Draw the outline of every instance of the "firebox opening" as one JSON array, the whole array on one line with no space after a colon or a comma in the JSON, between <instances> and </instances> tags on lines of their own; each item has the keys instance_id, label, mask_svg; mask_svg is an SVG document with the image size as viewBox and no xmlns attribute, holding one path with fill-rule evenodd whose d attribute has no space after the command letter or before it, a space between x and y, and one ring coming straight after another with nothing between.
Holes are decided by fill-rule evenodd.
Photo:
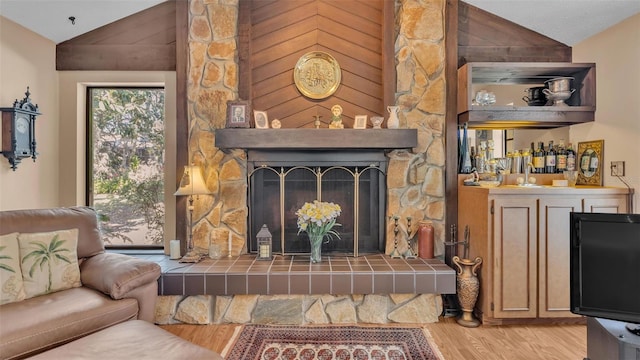
<instances>
[{"instance_id":1,"label":"firebox opening","mask_svg":"<svg viewBox=\"0 0 640 360\"><path fill-rule=\"evenodd\" d=\"M346 152L264 151L249 151L248 157L249 169L249 237L247 246L250 252L256 252L257 245L255 236L263 224L267 225L273 237L273 249L274 253L289 254L309 253L310 249L307 233L298 233L296 212L304 203L316 200L332 202L340 205L342 209L338 222L342 225L334 229L341 235L322 245L322 254L343 254L358 255L384 252L384 212L386 205L386 168L387 162L383 152Z\"/></svg>"}]
</instances>

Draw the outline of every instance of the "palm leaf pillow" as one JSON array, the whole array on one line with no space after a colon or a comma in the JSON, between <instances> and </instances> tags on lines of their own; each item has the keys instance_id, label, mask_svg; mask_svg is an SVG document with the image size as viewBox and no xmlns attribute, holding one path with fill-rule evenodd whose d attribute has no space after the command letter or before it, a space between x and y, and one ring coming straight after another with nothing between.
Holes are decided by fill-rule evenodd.
<instances>
[{"instance_id":1,"label":"palm leaf pillow","mask_svg":"<svg viewBox=\"0 0 640 360\"><path fill-rule=\"evenodd\" d=\"M70 229L41 233L20 233L18 237L20 249L21 265L22 274L27 298L81 286L80 275L77 254L78 229Z\"/></svg>"},{"instance_id":2,"label":"palm leaf pillow","mask_svg":"<svg viewBox=\"0 0 640 360\"><path fill-rule=\"evenodd\" d=\"M13 233L0 236L0 305L12 302L24 300L25 296L22 274L20 265L20 261L18 241L18 233Z\"/></svg>"}]
</instances>

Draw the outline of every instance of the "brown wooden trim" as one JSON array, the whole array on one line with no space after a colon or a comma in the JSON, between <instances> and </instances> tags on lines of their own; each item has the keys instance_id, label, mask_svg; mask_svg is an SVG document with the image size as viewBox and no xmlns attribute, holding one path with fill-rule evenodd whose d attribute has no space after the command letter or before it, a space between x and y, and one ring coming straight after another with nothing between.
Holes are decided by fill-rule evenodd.
<instances>
[{"instance_id":1,"label":"brown wooden trim","mask_svg":"<svg viewBox=\"0 0 640 360\"><path fill-rule=\"evenodd\" d=\"M294 149L317 150L353 149L405 149L417 146L417 129L284 129L229 129L218 129L215 134L215 140L217 148L264 149Z\"/></svg>"},{"instance_id":2,"label":"brown wooden trim","mask_svg":"<svg viewBox=\"0 0 640 360\"><path fill-rule=\"evenodd\" d=\"M99 45L95 44L87 45L83 45L65 44L56 47L56 68L58 71L73 70L90 70L107 71L114 70L159 71L171 71L175 70L176 54L176 48L174 44L162 45L142 45L138 44L128 45Z\"/></svg>"},{"instance_id":3,"label":"brown wooden trim","mask_svg":"<svg viewBox=\"0 0 640 360\"><path fill-rule=\"evenodd\" d=\"M384 1L383 16L383 24L382 28L383 34L382 54L383 58L383 81L384 85L383 98L383 109L386 109L386 106L391 105L395 105L396 79L395 62L395 46L394 42L395 32L395 1Z\"/></svg>"},{"instance_id":4,"label":"brown wooden trim","mask_svg":"<svg viewBox=\"0 0 640 360\"><path fill-rule=\"evenodd\" d=\"M252 1L239 1L238 24L238 95L239 99L248 100L252 100L253 96L251 88L252 80L251 61L252 47L251 34L252 36L251 11L251 7Z\"/></svg>"},{"instance_id":5,"label":"brown wooden trim","mask_svg":"<svg viewBox=\"0 0 640 360\"><path fill-rule=\"evenodd\" d=\"M445 6L445 68L446 90L445 136L446 167L445 170L445 198L446 202L444 235L445 241L451 241L455 239L449 239L449 232L452 225L457 224L458 210L458 173L457 169L458 163L458 154L457 127L458 123L457 112L457 71L458 57L457 53L458 33L458 0L447 0ZM451 265L452 248L447 246L445 249L445 262Z\"/></svg>"},{"instance_id":6,"label":"brown wooden trim","mask_svg":"<svg viewBox=\"0 0 640 360\"><path fill-rule=\"evenodd\" d=\"M188 49L189 13L189 4L188 0L176 0L176 17L175 21L176 27L176 75L176 170L175 189L179 188L181 177L183 172L184 166L188 165L188 130L189 126L187 92L187 82L188 60L189 53ZM187 220L186 207L187 197L179 195L176 199L176 235L177 239L181 239L181 249L182 253L186 253L186 245L187 233L186 228Z\"/></svg>"},{"instance_id":7,"label":"brown wooden trim","mask_svg":"<svg viewBox=\"0 0 640 360\"><path fill-rule=\"evenodd\" d=\"M485 46L459 46L458 50L459 66L471 61L476 62L547 62L552 61L567 62L571 62L572 58L572 49L565 46L556 46L552 47L536 46L487 45Z\"/></svg>"}]
</instances>

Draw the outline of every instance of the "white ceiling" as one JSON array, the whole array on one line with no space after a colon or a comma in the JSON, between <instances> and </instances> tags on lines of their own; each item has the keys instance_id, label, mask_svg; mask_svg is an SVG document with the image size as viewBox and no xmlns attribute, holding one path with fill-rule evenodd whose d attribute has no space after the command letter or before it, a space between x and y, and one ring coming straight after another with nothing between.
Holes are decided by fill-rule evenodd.
<instances>
[{"instance_id":1,"label":"white ceiling","mask_svg":"<svg viewBox=\"0 0 640 360\"><path fill-rule=\"evenodd\" d=\"M56 43L60 43L67 40L160 3L166 0L0 0L0 15L11 20ZM69 19L70 16L76 17L74 26Z\"/></svg>"},{"instance_id":2,"label":"white ceiling","mask_svg":"<svg viewBox=\"0 0 640 360\"><path fill-rule=\"evenodd\" d=\"M565 44L571 46L631 16L640 12L640 0L464 0L468 3L528 28ZM0 0L0 15L5 17L57 43L62 42L99 27L162 2L166 0ZM75 25L67 18L75 16Z\"/></svg>"}]
</instances>

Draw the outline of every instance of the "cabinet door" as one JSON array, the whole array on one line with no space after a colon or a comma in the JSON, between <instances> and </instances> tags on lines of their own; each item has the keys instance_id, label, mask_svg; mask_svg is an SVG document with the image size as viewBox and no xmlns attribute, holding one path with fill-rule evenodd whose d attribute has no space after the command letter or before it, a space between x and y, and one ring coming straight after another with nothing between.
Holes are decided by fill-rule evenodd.
<instances>
[{"instance_id":1,"label":"cabinet door","mask_svg":"<svg viewBox=\"0 0 640 360\"><path fill-rule=\"evenodd\" d=\"M582 204L580 199L543 197L539 201L539 230L538 234L539 240L539 264L538 268L539 284L538 288L539 294L539 317L567 317L578 316L570 313L570 212L582 212Z\"/></svg>"},{"instance_id":2,"label":"cabinet door","mask_svg":"<svg viewBox=\"0 0 640 360\"><path fill-rule=\"evenodd\" d=\"M583 204L584 212L593 213L627 213L627 200L626 196L622 195L612 195L614 196L607 197L587 198L583 199Z\"/></svg>"},{"instance_id":3,"label":"cabinet door","mask_svg":"<svg viewBox=\"0 0 640 360\"><path fill-rule=\"evenodd\" d=\"M493 202L493 239L494 253L493 258L494 284L493 301L495 318L533 318L537 316L537 217L537 200L533 198L514 198L496 197Z\"/></svg>"}]
</instances>

